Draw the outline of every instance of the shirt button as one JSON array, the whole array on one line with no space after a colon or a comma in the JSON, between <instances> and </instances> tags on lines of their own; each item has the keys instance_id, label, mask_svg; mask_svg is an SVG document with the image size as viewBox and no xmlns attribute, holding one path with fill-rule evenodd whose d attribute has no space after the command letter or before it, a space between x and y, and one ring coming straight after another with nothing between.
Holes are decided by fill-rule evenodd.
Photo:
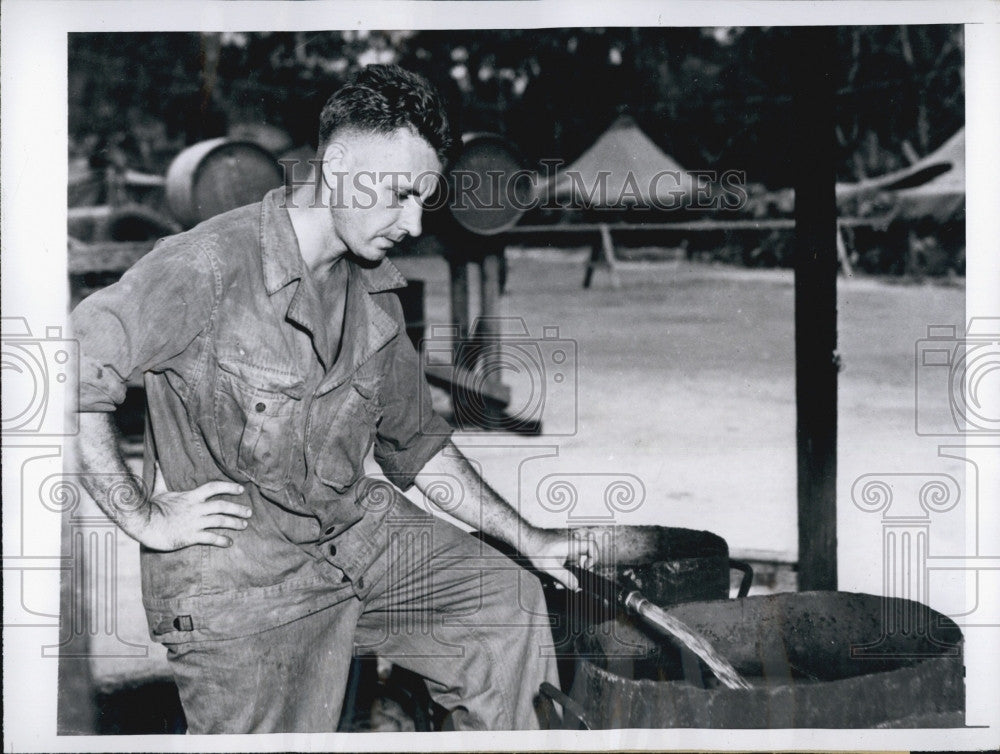
<instances>
[{"instance_id":1,"label":"shirt button","mask_svg":"<svg viewBox=\"0 0 1000 754\"><path fill-rule=\"evenodd\" d=\"M363 577L359 577L356 581L356 587L359 589L364 589L364 581Z\"/></svg>"},{"instance_id":2,"label":"shirt button","mask_svg":"<svg viewBox=\"0 0 1000 754\"><path fill-rule=\"evenodd\" d=\"M333 534L336 528L336 526L331 526L325 529L325 535L329 535Z\"/></svg>"},{"instance_id":3,"label":"shirt button","mask_svg":"<svg viewBox=\"0 0 1000 754\"><path fill-rule=\"evenodd\" d=\"M337 549L336 545L332 544L330 544L328 550L331 557L335 556L337 553Z\"/></svg>"},{"instance_id":4,"label":"shirt button","mask_svg":"<svg viewBox=\"0 0 1000 754\"><path fill-rule=\"evenodd\" d=\"M263 412L266 408L266 404L263 402L258 402L255 406L255 410L258 412Z\"/></svg>"}]
</instances>

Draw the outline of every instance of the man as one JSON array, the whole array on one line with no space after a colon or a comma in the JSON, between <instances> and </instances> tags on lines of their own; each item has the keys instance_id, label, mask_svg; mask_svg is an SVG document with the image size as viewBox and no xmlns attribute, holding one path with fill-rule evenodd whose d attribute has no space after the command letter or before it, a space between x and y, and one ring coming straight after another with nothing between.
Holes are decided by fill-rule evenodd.
<instances>
[{"instance_id":1,"label":"man","mask_svg":"<svg viewBox=\"0 0 1000 754\"><path fill-rule=\"evenodd\" d=\"M570 557L586 562L588 546L563 532L533 528L485 484L452 444L444 420L419 408L430 404L417 355L407 339L396 290L406 282L384 256L397 242L420 233L422 206L432 192L451 139L439 97L424 79L393 66L369 66L328 101L320 120L321 183L268 193L262 203L228 212L160 243L116 284L84 300L72 315L81 348L81 418L78 455L91 495L125 532L141 543L143 598L152 637L165 644L191 732L333 731L339 718L349 664L356 647L367 648L424 676L435 699L449 711L455 728L536 728L533 701L541 681L556 682L544 601L535 578L455 527L423 513L394 489L364 476L363 463L369 449L389 479L401 488L451 485L449 515L521 549L535 565L571 588L576 582L564 566ZM130 482L109 414L123 398L126 379L142 372L149 406L143 486ZM154 467L163 484L152 490Z\"/></svg>"}]
</instances>

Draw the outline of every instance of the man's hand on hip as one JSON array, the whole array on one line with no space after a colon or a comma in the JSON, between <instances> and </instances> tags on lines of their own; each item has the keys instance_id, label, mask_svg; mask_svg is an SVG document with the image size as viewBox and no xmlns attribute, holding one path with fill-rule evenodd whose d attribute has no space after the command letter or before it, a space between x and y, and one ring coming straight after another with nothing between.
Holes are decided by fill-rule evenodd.
<instances>
[{"instance_id":1,"label":"man's hand on hip","mask_svg":"<svg viewBox=\"0 0 1000 754\"><path fill-rule=\"evenodd\" d=\"M217 529L244 530L252 510L246 505L214 498L219 495L242 495L243 487L235 482L213 481L186 492L170 492L158 484L149 496L127 466L120 450L117 431L111 413L85 412L79 414L80 430L74 447L75 463L84 486L104 513L131 537L152 550L169 551L197 544L227 547L233 543L230 538L210 530Z\"/></svg>"},{"instance_id":2,"label":"man's hand on hip","mask_svg":"<svg viewBox=\"0 0 1000 754\"><path fill-rule=\"evenodd\" d=\"M123 526L131 536L150 549L162 551L170 551L197 544L227 547L233 543L230 538L212 530L219 529L244 530L252 511L248 506L222 499L216 499L220 495L237 495L243 492L243 486L232 482L214 481L187 492L163 492L152 497L149 503Z\"/></svg>"}]
</instances>

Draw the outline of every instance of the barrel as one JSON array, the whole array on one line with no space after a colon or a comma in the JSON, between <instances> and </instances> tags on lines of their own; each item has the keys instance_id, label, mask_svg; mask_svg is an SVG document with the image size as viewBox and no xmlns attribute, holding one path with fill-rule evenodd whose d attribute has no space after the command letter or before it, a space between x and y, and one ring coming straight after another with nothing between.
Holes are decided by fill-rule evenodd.
<instances>
[{"instance_id":1,"label":"barrel","mask_svg":"<svg viewBox=\"0 0 1000 754\"><path fill-rule=\"evenodd\" d=\"M534 199L534 174L523 170L523 162L513 145L506 139L496 133L467 133L462 136L463 145L449 172L449 209L456 222L468 231L478 235L494 235L508 230L517 223Z\"/></svg>"},{"instance_id":2,"label":"barrel","mask_svg":"<svg viewBox=\"0 0 1000 754\"><path fill-rule=\"evenodd\" d=\"M707 669L684 661L679 650L642 626L622 616L579 638L579 661L571 692L571 705L592 728L806 728L959 727L964 725L965 686L961 631L951 619L916 602L861 593L807 592L679 604L666 611L703 636L752 684L750 690L721 687ZM567 727L576 727L577 719L570 713Z\"/></svg>"},{"instance_id":3,"label":"barrel","mask_svg":"<svg viewBox=\"0 0 1000 754\"><path fill-rule=\"evenodd\" d=\"M220 213L261 200L268 191L283 184L282 170L271 153L253 142L216 138L195 144L181 151L169 166L166 177L166 197L171 212L186 229Z\"/></svg>"}]
</instances>

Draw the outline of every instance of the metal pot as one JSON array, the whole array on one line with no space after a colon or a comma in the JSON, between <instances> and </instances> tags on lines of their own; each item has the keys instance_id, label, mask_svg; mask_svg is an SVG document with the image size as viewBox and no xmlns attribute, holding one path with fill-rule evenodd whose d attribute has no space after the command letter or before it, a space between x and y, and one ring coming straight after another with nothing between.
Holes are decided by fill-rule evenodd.
<instances>
[{"instance_id":1,"label":"metal pot","mask_svg":"<svg viewBox=\"0 0 1000 754\"><path fill-rule=\"evenodd\" d=\"M625 588L638 590L660 607L696 600L723 599L729 596L730 582L730 569L735 568L744 572L743 594L749 587L750 567L743 563L729 559L727 541L712 532L656 526L607 526L586 528L581 531L597 543L599 555L593 569L598 574L617 581Z\"/></svg>"}]
</instances>

